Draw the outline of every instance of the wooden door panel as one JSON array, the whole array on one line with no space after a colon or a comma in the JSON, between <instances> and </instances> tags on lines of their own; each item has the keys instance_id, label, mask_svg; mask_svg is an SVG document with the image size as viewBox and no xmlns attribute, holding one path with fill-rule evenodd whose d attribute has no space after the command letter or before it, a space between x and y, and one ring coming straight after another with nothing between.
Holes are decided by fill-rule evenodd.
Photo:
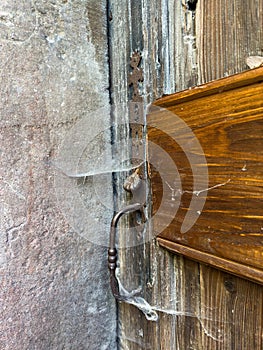
<instances>
[{"instance_id":1,"label":"wooden door panel","mask_svg":"<svg viewBox=\"0 0 263 350\"><path fill-rule=\"evenodd\" d=\"M162 166L162 171L152 168L151 178L153 198L154 226L159 238L159 243L171 250L253 280L263 283L263 103L263 68L249 71L159 99L153 104L161 108L152 111L148 116L149 161L156 158L155 149L151 145L158 145L172 160L178 169L179 177L176 181L171 167ZM178 211L167 227L163 229L168 221L169 209L171 205L178 206ZM194 218L195 223L185 233L182 229L185 219ZM191 203L194 197L195 202L206 201L202 209ZM195 144L196 140L200 143L201 149L205 158L200 154L200 149ZM198 190L193 186L194 181L199 185ZM208 182L205 175L206 168L208 172ZM191 132L193 133L195 140L192 140ZM176 182L181 182L181 188Z\"/></svg>"}]
</instances>

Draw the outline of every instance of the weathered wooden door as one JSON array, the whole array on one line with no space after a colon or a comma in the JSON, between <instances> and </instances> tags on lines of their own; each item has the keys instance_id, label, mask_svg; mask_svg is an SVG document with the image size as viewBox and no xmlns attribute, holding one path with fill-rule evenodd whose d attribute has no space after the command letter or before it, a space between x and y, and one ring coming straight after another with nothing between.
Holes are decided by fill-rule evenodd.
<instances>
[{"instance_id":1,"label":"weathered wooden door","mask_svg":"<svg viewBox=\"0 0 263 350\"><path fill-rule=\"evenodd\" d=\"M144 1L130 0L126 2L119 0L110 2L108 7L111 74L111 94L114 107L112 113L114 121L119 122L127 121L131 115L129 111L129 102L134 100L134 91L129 76L132 71L130 60L133 53L138 51L142 58L139 68L143 70L143 82L138 81L138 92L145 106L165 94L169 94L236 73L247 70L246 57L251 56L263 56L263 2L259 0L254 1L200 0L183 1L155 0ZM141 288L140 293L158 315L158 320L152 321L147 320L141 311L129 304L120 303L118 310L118 343L120 349L161 349L165 350L206 349L262 349L263 303L263 287L258 284L183 257L179 254L173 254L158 246L155 240L134 247L122 249L119 254L120 268L120 279L127 290L132 291ZM116 180L116 202L125 202L125 197L122 193L122 184L126 175L121 174ZM132 135L143 138L143 130L134 125L131 129ZM120 227L120 240L128 239L125 234L129 221Z\"/></svg>"}]
</instances>

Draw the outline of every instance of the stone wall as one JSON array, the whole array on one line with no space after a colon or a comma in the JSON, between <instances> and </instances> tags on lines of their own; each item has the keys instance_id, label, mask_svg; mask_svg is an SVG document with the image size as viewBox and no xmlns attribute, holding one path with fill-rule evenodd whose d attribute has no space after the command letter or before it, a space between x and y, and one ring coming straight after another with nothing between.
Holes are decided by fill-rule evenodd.
<instances>
[{"instance_id":1,"label":"stone wall","mask_svg":"<svg viewBox=\"0 0 263 350\"><path fill-rule=\"evenodd\" d=\"M105 0L49 0L2 0L0 7L0 59L1 63L0 104L0 163L0 264L0 349L31 350L66 349L113 350L115 346L116 331L115 326L115 304L109 290L106 264L106 248L88 241L69 225L65 210L62 214L57 198L54 183L55 168L52 164L67 133L79 120L100 107L109 110L107 48L106 7ZM92 194L92 184L87 183L91 192L90 207L97 206ZM105 124L109 123L109 113L105 113ZM103 213L105 222L110 220L110 215Z\"/></svg>"}]
</instances>

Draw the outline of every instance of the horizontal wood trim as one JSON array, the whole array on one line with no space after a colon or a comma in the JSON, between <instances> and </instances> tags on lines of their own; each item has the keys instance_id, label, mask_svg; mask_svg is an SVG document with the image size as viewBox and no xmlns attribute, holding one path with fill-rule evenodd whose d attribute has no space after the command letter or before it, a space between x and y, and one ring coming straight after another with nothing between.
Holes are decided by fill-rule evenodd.
<instances>
[{"instance_id":1,"label":"horizontal wood trim","mask_svg":"<svg viewBox=\"0 0 263 350\"><path fill-rule=\"evenodd\" d=\"M172 252L178 254L182 255L199 262L210 265L214 267L237 276L245 278L258 283L263 284L263 271L252 267L229 260L204 252L170 241L160 237L158 237L157 240L160 246L167 249Z\"/></svg>"},{"instance_id":2,"label":"horizontal wood trim","mask_svg":"<svg viewBox=\"0 0 263 350\"><path fill-rule=\"evenodd\" d=\"M263 67L259 67L259 68L247 71L217 80L198 86L176 93L165 96L156 100L154 103L155 106L159 106L165 108L172 106L177 105L184 102L191 101L216 94L231 90L236 89L243 86L248 86L252 84L259 83L263 81Z\"/></svg>"}]
</instances>

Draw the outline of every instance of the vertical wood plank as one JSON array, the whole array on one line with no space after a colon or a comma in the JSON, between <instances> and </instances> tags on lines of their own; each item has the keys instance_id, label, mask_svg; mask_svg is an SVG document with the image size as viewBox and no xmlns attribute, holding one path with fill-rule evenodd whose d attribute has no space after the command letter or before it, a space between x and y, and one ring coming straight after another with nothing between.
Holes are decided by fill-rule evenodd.
<instances>
[{"instance_id":1,"label":"vertical wood plank","mask_svg":"<svg viewBox=\"0 0 263 350\"><path fill-rule=\"evenodd\" d=\"M126 1L118 0L110 2L109 10L111 13L110 28L110 51L111 77L111 92L113 107L112 119L117 125L129 122L129 99L131 94L128 84L128 78L130 71L130 58L133 52L137 50L143 52L142 19L142 3L137 1ZM124 287L130 292L146 285L148 262L145 257L150 255L145 253L146 248L142 245L130 248L125 248L125 243L128 242L127 231L129 224L129 216L121 220L118 231L119 241L124 248L119 249L120 279ZM151 345L148 341L148 335L150 332L148 325L143 314L133 306L125 303L120 303L118 310L118 341L119 349L151 349ZM128 197L123 190L123 183L130 172L122 172L115 178L116 184L116 208L124 207L127 203ZM122 150L122 159L128 159L130 156L128 147ZM117 140L120 136L117 130L114 136ZM127 127L126 132L126 137L129 138L129 131ZM125 139L125 130L121 136Z\"/></svg>"},{"instance_id":2,"label":"vertical wood plank","mask_svg":"<svg viewBox=\"0 0 263 350\"><path fill-rule=\"evenodd\" d=\"M203 323L204 328L210 331L203 334L202 344L204 348L211 349L215 348L220 349L262 349L262 297L263 287L258 285L221 272L209 267L201 266L200 282L201 292L201 303L202 307L201 312L205 315Z\"/></svg>"},{"instance_id":3,"label":"vertical wood plank","mask_svg":"<svg viewBox=\"0 0 263 350\"><path fill-rule=\"evenodd\" d=\"M233 1L221 0L213 0L211 1L199 0L197 10L196 20L197 24L196 36L197 40L198 58L199 84L210 81L243 71L247 69L246 60L248 56L258 55L263 56L263 2L260 0L247 1L237 0Z\"/></svg>"}]
</instances>

